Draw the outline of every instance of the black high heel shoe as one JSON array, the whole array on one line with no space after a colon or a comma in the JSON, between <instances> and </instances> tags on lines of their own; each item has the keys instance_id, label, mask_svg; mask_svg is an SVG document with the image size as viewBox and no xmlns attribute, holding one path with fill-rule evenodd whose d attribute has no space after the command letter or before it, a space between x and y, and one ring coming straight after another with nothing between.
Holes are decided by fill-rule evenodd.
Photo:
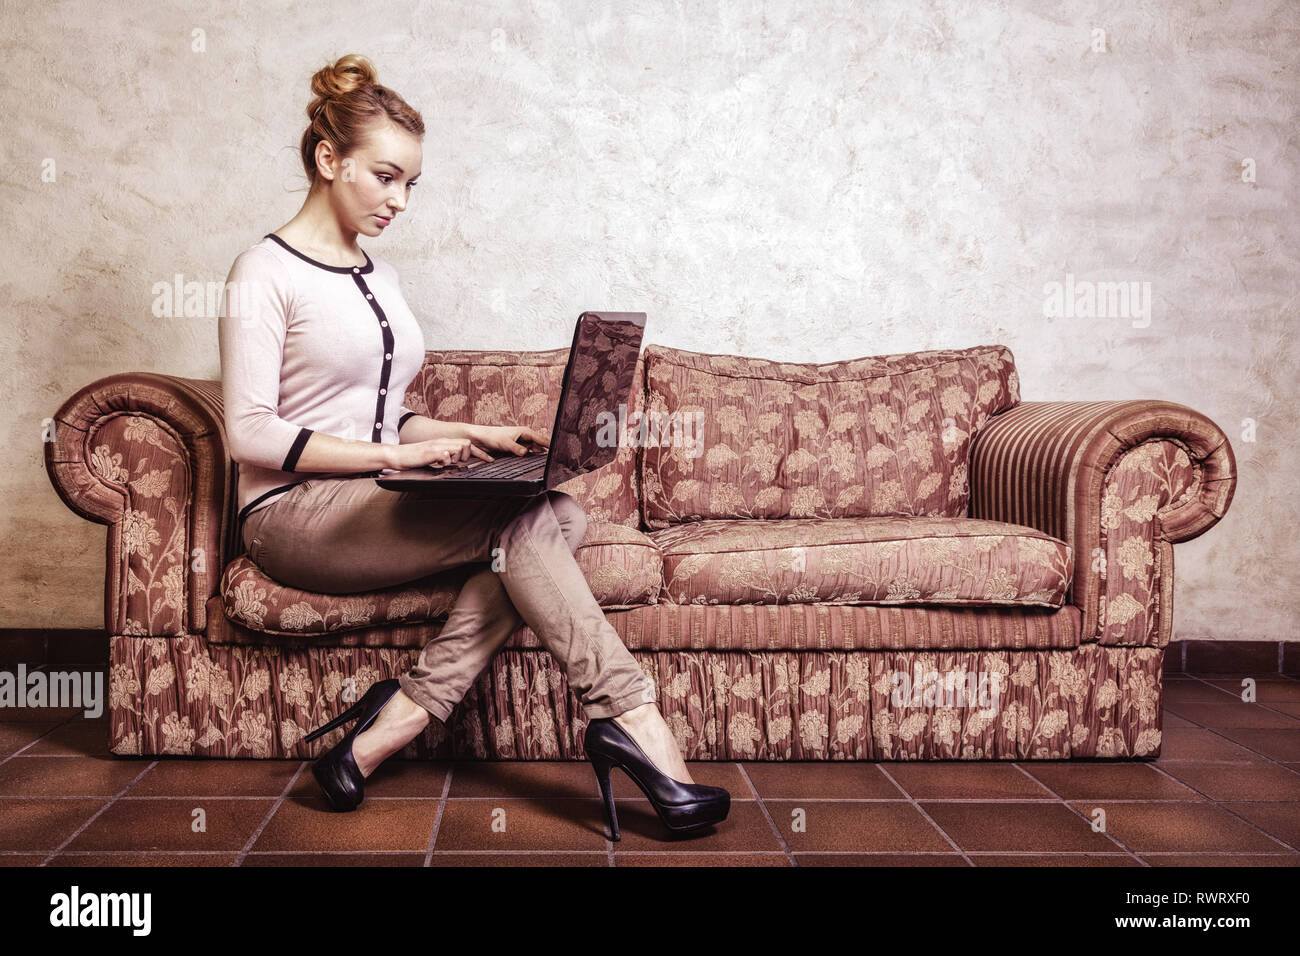
<instances>
[{"instance_id":1,"label":"black high heel shoe","mask_svg":"<svg viewBox=\"0 0 1300 956\"><path fill-rule=\"evenodd\" d=\"M360 700L327 723L307 734L303 739L309 743L359 715L360 719L339 743L313 764L312 773L324 792L327 801L334 811L353 811L364 799L364 779L352 755L352 740L372 725L382 710L400 688L400 682L394 678L377 682L370 687Z\"/></svg>"},{"instance_id":2,"label":"black high heel shoe","mask_svg":"<svg viewBox=\"0 0 1300 956\"><path fill-rule=\"evenodd\" d=\"M593 718L588 723L584 737L584 748L595 769L603 799L606 818L613 842L621 841L609 772L614 766L620 767L637 785L649 800L663 824L672 832L689 832L721 822L729 813L730 795L724 788L680 782L659 771L631 736L612 718Z\"/></svg>"}]
</instances>

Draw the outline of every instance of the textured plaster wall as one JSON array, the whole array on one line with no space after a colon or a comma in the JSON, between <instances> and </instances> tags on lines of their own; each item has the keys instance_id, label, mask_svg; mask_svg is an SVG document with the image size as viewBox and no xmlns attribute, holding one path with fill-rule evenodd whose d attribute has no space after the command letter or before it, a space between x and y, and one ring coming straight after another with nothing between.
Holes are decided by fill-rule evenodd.
<instances>
[{"instance_id":1,"label":"textured plaster wall","mask_svg":"<svg viewBox=\"0 0 1300 956\"><path fill-rule=\"evenodd\" d=\"M568 344L573 317L585 307L647 311L648 342L805 362L1000 341L1015 352L1025 400L1161 397L1193 406L1232 436L1241 480L1230 515L1202 538L1176 548L1175 638L1292 639L1300 578L1295 477L1297 258L1297 58L1300 6L1294 2L1181 3L917 2L410 3L125 4L81 2L5 5L1 216L4 406L0 514L8 559L0 573L0 626L102 626L103 528L75 517L54 495L42 465L41 424L75 388L115 371L146 370L218 378L217 318L154 318L152 284L173 278L223 281L235 254L294 215L306 192L296 153L312 71L347 51L370 55L386 82L425 114L424 174L407 215L368 248L394 261L431 347L545 349ZM1044 286L1068 280L1149 282L1151 317L1045 317ZM1254 442L1243 440L1243 419L1255 420Z\"/></svg>"}]
</instances>

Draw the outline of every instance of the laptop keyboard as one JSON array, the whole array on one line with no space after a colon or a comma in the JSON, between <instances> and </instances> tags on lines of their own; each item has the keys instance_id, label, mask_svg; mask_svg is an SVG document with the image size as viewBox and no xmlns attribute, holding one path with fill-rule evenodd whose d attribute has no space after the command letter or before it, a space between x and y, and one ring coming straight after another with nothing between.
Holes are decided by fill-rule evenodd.
<instances>
[{"instance_id":1,"label":"laptop keyboard","mask_svg":"<svg viewBox=\"0 0 1300 956\"><path fill-rule=\"evenodd\" d=\"M483 478L505 479L517 477L536 468L545 463L547 452L531 452L521 456L507 454L488 463L478 459L480 463L471 467L464 462L437 469L441 477L446 479Z\"/></svg>"}]
</instances>

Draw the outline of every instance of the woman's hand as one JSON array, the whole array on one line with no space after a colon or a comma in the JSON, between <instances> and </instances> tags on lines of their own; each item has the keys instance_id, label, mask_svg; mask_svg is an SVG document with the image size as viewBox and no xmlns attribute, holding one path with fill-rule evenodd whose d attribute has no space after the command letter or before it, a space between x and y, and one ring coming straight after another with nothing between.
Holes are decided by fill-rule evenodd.
<instances>
[{"instance_id":1,"label":"woman's hand","mask_svg":"<svg viewBox=\"0 0 1300 956\"><path fill-rule=\"evenodd\" d=\"M488 461L494 460L492 456L468 438L456 439L439 438L426 441L404 443L390 446L392 448L393 468L400 470L408 470L426 466L433 467L442 467L476 458Z\"/></svg>"},{"instance_id":2,"label":"woman's hand","mask_svg":"<svg viewBox=\"0 0 1300 956\"><path fill-rule=\"evenodd\" d=\"M490 426L468 425L467 430L472 441L483 448L522 455L535 450L546 450L549 446L549 439L532 429L524 426ZM525 443L532 443L532 448L526 447Z\"/></svg>"}]
</instances>

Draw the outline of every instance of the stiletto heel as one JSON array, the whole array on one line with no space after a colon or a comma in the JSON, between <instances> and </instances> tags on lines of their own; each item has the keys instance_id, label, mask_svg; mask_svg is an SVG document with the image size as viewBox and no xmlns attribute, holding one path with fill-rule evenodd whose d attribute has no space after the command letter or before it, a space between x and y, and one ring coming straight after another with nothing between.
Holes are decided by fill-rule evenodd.
<instances>
[{"instance_id":1,"label":"stiletto heel","mask_svg":"<svg viewBox=\"0 0 1300 956\"><path fill-rule=\"evenodd\" d=\"M672 832L690 832L721 822L729 814L730 794L724 788L679 782L660 771L630 735L612 718L594 718L589 721L584 737L584 748L593 765L601 790L612 840L620 840L609 773L617 765L638 786L650 802L664 825Z\"/></svg>"},{"instance_id":2,"label":"stiletto heel","mask_svg":"<svg viewBox=\"0 0 1300 956\"><path fill-rule=\"evenodd\" d=\"M398 679L389 679L373 684L362 698L342 713L304 737L305 742L313 740L354 718L361 718L339 743L313 764L312 772L332 809L342 812L354 810L364 798L364 779L352 755L352 744L355 737L370 727L383 709L400 688Z\"/></svg>"},{"instance_id":3,"label":"stiletto heel","mask_svg":"<svg viewBox=\"0 0 1300 956\"><path fill-rule=\"evenodd\" d=\"M364 695L362 700L354 704L345 711L320 727L310 732L302 739L306 742L311 742L350 720L359 714L363 706L364 700Z\"/></svg>"},{"instance_id":4,"label":"stiletto heel","mask_svg":"<svg viewBox=\"0 0 1300 956\"><path fill-rule=\"evenodd\" d=\"M610 775L610 771L615 764L604 757L592 754L591 759L598 781L602 796L605 815L610 834L610 839L614 842L619 842L621 838L617 820L615 803Z\"/></svg>"}]
</instances>

